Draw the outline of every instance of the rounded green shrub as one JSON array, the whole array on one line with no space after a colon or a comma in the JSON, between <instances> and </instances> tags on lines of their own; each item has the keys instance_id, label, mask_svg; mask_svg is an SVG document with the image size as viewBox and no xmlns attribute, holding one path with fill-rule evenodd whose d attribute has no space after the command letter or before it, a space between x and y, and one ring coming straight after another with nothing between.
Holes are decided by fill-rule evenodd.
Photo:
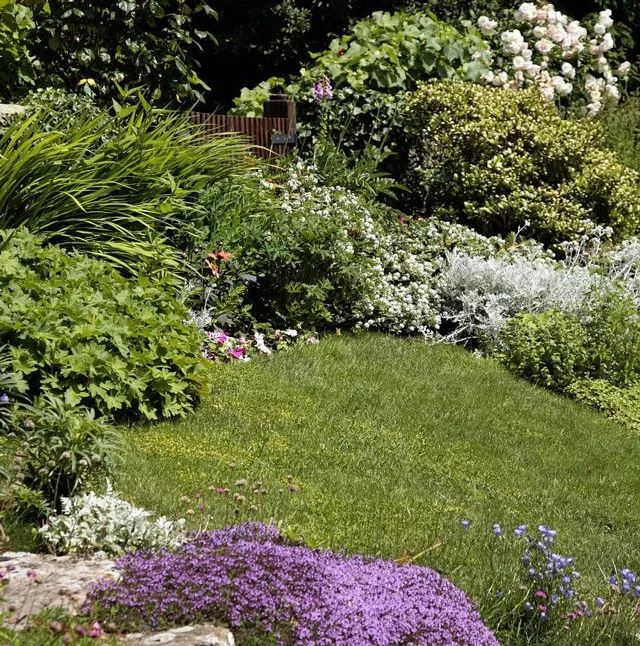
<instances>
[{"instance_id":1,"label":"rounded green shrub","mask_svg":"<svg viewBox=\"0 0 640 646\"><path fill-rule=\"evenodd\" d=\"M619 162L615 154L604 149L602 133L596 121L564 119L554 105L546 104L537 89L516 90L488 87L456 81L441 81L424 85L406 99L402 109L402 119L406 131L407 178L414 200L413 208L470 224L485 234L506 234L524 228L524 233L550 246L589 232L599 225L612 228L618 238L636 233L640 225L640 201L639 174Z\"/></svg>"},{"instance_id":2,"label":"rounded green shrub","mask_svg":"<svg viewBox=\"0 0 640 646\"><path fill-rule=\"evenodd\" d=\"M539 385L562 391L584 373L587 362L586 333L579 320L576 316L556 311L549 311L538 314L520 314L509 320L503 327L501 338L502 345L501 358L504 364L515 373Z\"/></svg>"},{"instance_id":3,"label":"rounded green shrub","mask_svg":"<svg viewBox=\"0 0 640 646\"><path fill-rule=\"evenodd\" d=\"M26 391L31 398L45 394L62 397L67 402L95 409L98 414L123 419L180 416L191 410L205 384L205 365L201 356L200 333L186 322L187 310L176 299L174 290L161 282L153 282L144 277L127 280L105 263L80 255L72 255L55 246L41 246L41 240L22 229L11 234L0 231L0 343L10 346L13 372L27 383Z\"/></svg>"}]
</instances>

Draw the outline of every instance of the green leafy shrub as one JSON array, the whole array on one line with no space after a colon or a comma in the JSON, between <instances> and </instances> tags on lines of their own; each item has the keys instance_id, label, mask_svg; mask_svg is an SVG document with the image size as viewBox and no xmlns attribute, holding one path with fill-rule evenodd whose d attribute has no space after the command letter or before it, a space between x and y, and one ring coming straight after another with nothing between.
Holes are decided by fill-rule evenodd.
<instances>
[{"instance_id":1,"label":"green leafy shrub","mask_svg":"<svg viewBox=\"0 0 640 646\"><path fill-rule=\"evenodd\" d=\"M84 109L55 129L51 129L52 112L58 112L55 102L13 123L0 137L0 228L8 229L23 226L52 242L93 254L124 267L130 272L142 271L147 274L177 274L180 270L180 257L165 243L168 238L173 245L189 246L193 223L199 215L198 196L200 191L243 166L244 145L234 137L222 136L202 139L183 115L151 108L140 96L138 104L118 106L113 114Z\"/></svg>"},{"instance_id":2,"label":"green leafy shrub","mask_svg":"<svg viewBox=\"0 0 640 646\"><path fill-rule=\"evenodd\" d=\"M0 4L0 102L11 102L16 98L35 85L35 77L38 67L38 63L30 51L25 40L26 36L31 33L35 25L32 10L26 4L12 0L4 0Z\"/></svg>"},{"instance_id":3,"label":"green leafy shrub","mask_svg":"<svg viewBox=\"0 0 640 646\"><path fill-rule=\"evenodd\" d=\"M79 493L95 482L97 478L107 476L113 468L117 441L116 433L105 417L96 418L94 411L80 406L75 402L46 393L36 399L31 410L20 414L11 437L16 447L15 453L20 469L20 486L42 496L51 509L60 510L61 498Z\"/></svg>"},{"instance_id":4,"label":"green leafy shrub","mask_svg":"<svg viewBox=\"0 0 640 646\"><path fill-rule=\"evenodd\" d=\"M11 346L13 372L27 383L27 392L32 397L47 393L61 397L71 405L81 405L95 409L98 414L126 418L143 417L147 419L180 416L191 410L205 384L204 370L200 356L201 338L197 331L185 322L187 311L176 299L174 291L161 282L153 282L144 277L128 281L104 263L78 255L70 255L55 246L41 247L40 239L23 231L12 237L0 254L0 342Z\"/></svg>"},{"instance_id":5,"label":"green leafy shrub","mask_svg":"<svg viewBox=\"0 0 640 646\"><path fill-rule=\"evenodd\" d=\"M597 401L602 393L602 407L611 405L606 403L618 398L624 398L629 408L633 391L640 383L640 316L635 301L620 289L607 289L595 288L587 300L582 312L575 314L552 311L535 314L520 314L505 323L501 332L501 358L505 365L518 374L538 384L558 390L581 395L586 401ZM595 385L587 389L585 380L594 381Z\"/></svg>"},{"instance_id":6,"label":"green leafy shrub","mask_svg":"<svg viewBox=\"0 0 640 646\"><path fill-rule=\"evenodd\" d=\"M620 288L594 292L583 316L583 325L587 334L587 348L590 366L589 376L596 379L604 379L618 386L629 386L635 384L640 377L640 314L636 302Z\"/></svg>"},{"instance_id":7,"label":"green leafy shrub","mask_svg":"<svg viewBox=\"0 0 640 646\"><path fill-rule=\"evenodd\" d=\"M577 317L563 312L550 311L539 314L520 314L509 320L503 327L501 340L504 347L500 355L504 364L515 373L539 385L562 391L580 375L584 373L587 362L586 349L586 334Z\"/></svg>"},{"instance_id":8,"label":"green leafy shrub","mask_svg":"<svg viewBox=\"0 0 640 646\"><path fill-rule=\"evenodd\" d=\"M396 94L416 88L418 82L432 78L446 78L453 77L471 80L478 80L485 69L481 63L473 60L473 53L481 46L479 37L473 33L463 35L451 26L437 20L434 15L426 11L409 12L400 11L395 13L377 12L355 24L351 32L333 40L327 50L313 56L315 61L287 84L280 78L274 78L262 83L254 90L245 89L236 101L236 112L259 115L264 101L274 87L284 85L286 92L300 104L302 134L317 134L320 120L319 111L323 108L314 100L313 87L315 82L323 77L330 79L334 87L331 128L347 148L362 148L366 142L378 146L385 144L396 113Z\"/></svg>"},{"instance_id":9,"label":"green leafy shrub","mask_svg":"<svg viewBox=\"0 0 640 646\"><path fill-rule=\"evenodd\" d=\"M527 226L525 233L547 244L552 245L591 231L598 225L612 227L618 239L637 232L640 222L639 174L620 163L614 154L604 149L601 132L595 122L564 120L555 107L544 102L537 90L514 91L453 81L442 81L425 85L407 99L403 112L407 146L407 181L415 198L414 209L470 224L485 234L506 234Z\"/></svg>"},{"instance_id":10,"label":"green leafy shrub","mask_svg":"<svg viewBox=\"0 0 640 646\"><path fill-rule=\"evenodd\" d=\"M606 380L580 379L570 385L566 392L626 426L635 430L640 430L640 385L625 387L618 387Z\"/></svg>"},{"instance_id":11,"label":"green leafy shrub","mask_svg":"<svg viewBox=\"0 0 640 646\"><path fill-rule=\"evenodd\" d=\"M147 86L150 97L165 104L203 100L202 91L209 89L198 75L199 66L196 54L212 36L206 29L206 17L216 15L207 1L159 0L140 2L97 3L83 0L58 0L54 2L11 2L3 10L0 34L0 56L3 72L7 63L2 55L9 52L8 66L12 82L7 89L13 99L22 98L34 85L60 87L71 91L80 88L107 101L118 94L115 83L131 86ZM19 66L24 60L28 65Z\"/></svg>"},{"instance_id":12,"label":"green leafy shrub","mask_svg":"<svg viewBox=\"0 0 640 646\"><path fill-rule=\"evenodd\" d=\"M607 147L615 152L623 163L636 171L640 171L640 97L634 95L621 105L608 107L600 116Z\"/></svg>"}]
</instances>

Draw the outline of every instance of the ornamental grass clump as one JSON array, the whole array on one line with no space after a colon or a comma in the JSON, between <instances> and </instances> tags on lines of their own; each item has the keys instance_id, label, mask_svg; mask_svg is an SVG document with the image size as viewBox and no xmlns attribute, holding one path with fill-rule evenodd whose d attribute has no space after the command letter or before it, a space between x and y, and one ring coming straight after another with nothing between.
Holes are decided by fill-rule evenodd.
<instances>
[{"instance_id":1,"label":"ornamental grass clump","mask_svg":"<svg viewBox=\"0 0 640 646\"><path fill-rule=\"evenodd\" d=\"M499 644L464 593L434 571L414 565L399 565L394 562L339 555L332 552L287 544L274 527L255 522L222 530L202 533L173 552L162 550L144 550L124 557L118 562L123 574L118 582L103 580L93 590L88 603L98 618L113 618L121 628L144 627L151 628L209 620L229 625L240 640L259 638L281 644L442 644L478 646Z\"/></svg>"}]
</instances>

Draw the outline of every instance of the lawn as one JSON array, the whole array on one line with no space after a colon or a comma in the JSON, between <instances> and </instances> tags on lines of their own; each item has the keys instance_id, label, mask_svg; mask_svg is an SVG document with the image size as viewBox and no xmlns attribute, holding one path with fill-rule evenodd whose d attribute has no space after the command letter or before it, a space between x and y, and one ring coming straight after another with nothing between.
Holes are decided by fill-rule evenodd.
<instances>
[{"instance_id":1,"label":"lawn","mask_svg":"<svg viewBox=\"0 0 640 646\"><path fill-rule=\"evenodd\" d=\"M640 443L637 436L587 408L516 379L491 360L479 358L460 348L364 334L326 338L317 346L307 346L243 364L220 365L212 372L212 393L186 421L131 428L116 485L127 499L162 513L182 515L191 507L195 524L202 516L193 503L179 499L200 492L213 527L234 521L232 494L237 491L248 498L239 517L274 518L298 530L314 545L393 558L409 555L444 571L476 597L485 592L492 565L487 557L495 521L510 531L518 523L545 523L559 531L558 550L576 556L583 575L598 580L613 566L639 566ZM469 544L462 548L460 522L463 518L472 520ZM250 484L260 480L267 493L252 495ZM207 487L229 487L231 494L216 494ZM235 487L237 479L247 479L249 486ZM255 498L257 511L247 511Z\"/></svg>"}]
</instances>

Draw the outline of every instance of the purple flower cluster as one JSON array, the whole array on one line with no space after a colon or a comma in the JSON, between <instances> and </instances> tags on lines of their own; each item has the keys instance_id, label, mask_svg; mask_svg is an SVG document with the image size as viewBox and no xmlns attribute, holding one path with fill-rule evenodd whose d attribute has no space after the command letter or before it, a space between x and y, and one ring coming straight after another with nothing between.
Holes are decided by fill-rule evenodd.
<instances>
[{"instance_id":1,"label":"purple flower cluster","mask_svg":"<svg viewBox=\"0 0 640 646\"><path fill-rule=\"evenodd\" d=\"M249 523L222 530L198 534L174 552L146 550L124 556L118 563L123 573L119 581L103 580L93 590L89 603L98 615L117 620L122 627L137 626L157 627L208 620L222 622L241 634L266 637L280 644L331 645L380 645L404 643L469 646L498 645L497 641L465 594L446 579L428 568L360 557L349 557L328 551L287 544L274 527L256 523Z\"/></svg>"},{"instance_id":2,"label":"purple flower cluster","mask_svg":"<svg viewBox=\"0 0 640 646\"><path fill-rule=\"evenodd\" d=\"M325 101L331 100L333 97L333 88L330 80L326 76L322 76L314 85L314 98L317 103L322 103Z\"/></svg>"},{"instance_id":3,"label":"purple flower cluster","mask_svg":"<svg viewBox=\"0 0 640 646\"><path fill-rule=\"evenodd\" d=\"M575 600L575 591L573 587L573 582L580 578L580 573L576 571L574 567L575 559L571 556L562 556L553 551L553 545L557 532L543 525L538 525L538 532L536 536L530 536L526 534L526 525L522 525L513 532L517 538L525 537L527 545L522 556L522 563L527 569L528 574L534 581L539 591L544 592L551 606L558 606L561 599L573 600L580 613L585 612L584 604ZM538 607L539 614L546 616L549 609L543 605Z\"/></svg>"},{"instance_id":4,"label":"purple flower cluster","mask_svg":"<svg viewBox=\"0 0 640 646\"><path fill-rule=\"evenodd\" d=\"M632 594L637 597L640 597L640 583L638 582L637 575L632 571L626 568L624 568L617 574L610 576L608 580L610 585L616 588L621 594L626 595Z\"/></svg>"}]
</instances>

